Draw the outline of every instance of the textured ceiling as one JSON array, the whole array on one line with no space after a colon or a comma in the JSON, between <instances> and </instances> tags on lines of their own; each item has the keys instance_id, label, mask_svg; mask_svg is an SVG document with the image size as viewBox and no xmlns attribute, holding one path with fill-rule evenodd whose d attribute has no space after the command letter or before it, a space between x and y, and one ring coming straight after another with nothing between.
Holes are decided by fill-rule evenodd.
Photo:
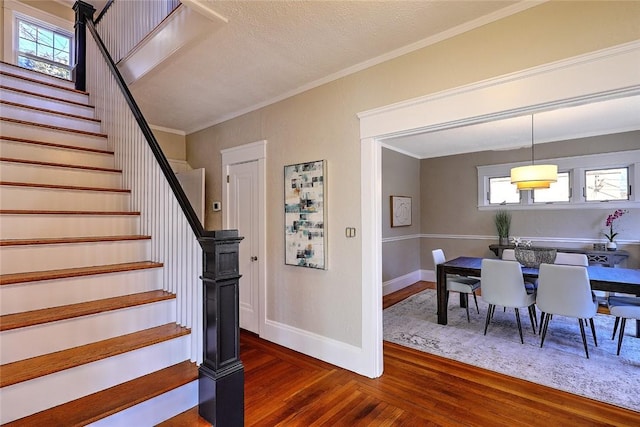
<instances>
[{"instance_id":1,"label":"textured ceiling","mask_svg":"<svg viewBox=\"0 0 640 427\"><path fill-rule=\"evenodd\" d=\"M133 84L131 90L150 124L190 133L282 99L331 80L425 45L427 41L454 34L457 28L470 28L530 6L518 5L513 9L514 1L387 1L202 1L211 9L229 20L226 24L174 54L171 59Z\"/></svg>"}]
</instances>

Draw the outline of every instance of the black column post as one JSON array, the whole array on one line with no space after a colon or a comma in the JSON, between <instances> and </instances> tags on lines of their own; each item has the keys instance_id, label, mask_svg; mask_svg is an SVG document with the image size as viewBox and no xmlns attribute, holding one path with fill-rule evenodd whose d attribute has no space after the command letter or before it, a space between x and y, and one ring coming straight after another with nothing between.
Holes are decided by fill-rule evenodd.
<instances>
[{"instance_id":1,"label":"black column post","mask_svg":"<svg viewBox=\"0 0 640 427\"><path fill-rule=\"evenodd\" d=\"M72 71L72 77L75 82L75 88L82 91L86 91L86 20L88 19L93 20L93 15L95 11L94 7L91 5L82 1L76 1L73 7L75 14L75 65Z\"/></svg>"},{"instance_id":2,"label":"black column post","mask_svg":"<svg viewBox=\"0 0 640 427\"><path fill-rule=\"evenodd\" d=\"M199 239L203 252L204 331L204 360L199 369L199 415L217 427L242 427L244 423L244 370L239 353L239 270L239 244L242 239L236 230L209 231Z\"/></svg>"}]
</instances>

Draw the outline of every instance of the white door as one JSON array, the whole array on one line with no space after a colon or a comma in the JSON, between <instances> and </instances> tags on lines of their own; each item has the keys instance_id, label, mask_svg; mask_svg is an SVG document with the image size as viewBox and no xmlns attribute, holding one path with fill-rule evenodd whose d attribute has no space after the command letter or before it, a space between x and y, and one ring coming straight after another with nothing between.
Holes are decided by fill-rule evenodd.
<instances>
[{"instance_id":1,"label":"white door","mask_svg":"<svg viewBox=\"0 0 640 427\"><path fill-rule=\"evenodd\" d=\"M228 216L229 220L228 229L238 229L240 236L244 237L240 244L239 253L239 269L241 276L239 290L240 327L255 333L259 333L259 264L264 261L258 258L259 239L258 182L258 161L230 165L228 171Z\"/></svg>"},{"instance_id":2,"label":"white door","mask_svg":"<svg viewBox=\"0 0 640 427\"><path fill-rule=\"evenodd\" d=\"M193 170L180 172L176 172L176 176L182 187L194 210L203 227L205 226L204 220L205 216L205 169L203 168Z\"/></svg>"}]
</instances>

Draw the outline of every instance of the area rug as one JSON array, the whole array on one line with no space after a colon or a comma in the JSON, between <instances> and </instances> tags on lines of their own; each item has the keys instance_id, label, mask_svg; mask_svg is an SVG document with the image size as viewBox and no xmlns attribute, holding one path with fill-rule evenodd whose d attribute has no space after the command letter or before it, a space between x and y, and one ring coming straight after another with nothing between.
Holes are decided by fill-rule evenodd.
<instances>
[{"instance_id":1,"label":"area rug","mask_svg":"<svg viewBox=\"0 0 640 427\"><path fill-rule=\"evenodd\" d=\"M437 325L435 290L425 290L385 309L383 327L385 340L426 352L536 383L640 412L640 339L635 337L635 322L628 321L620 357L616 356L618 336L611 340L615 317L598 314L595 319L598 347L594 346L590 328L586 328L590 359L586 359L577 319L555 316L551 320L543 348L540 348L540 336L533 333L526 308L520 310L524 340L521 345L513 310L496 308L493 320L489 326L487 336L483 335L487 304L478 296L480 315L476 312L473 298L469 298L471 322L467 322L465 309L459 306L459 299L455 293L450 297L448 311L448 325Z\"/></svg>"}]
</instances>

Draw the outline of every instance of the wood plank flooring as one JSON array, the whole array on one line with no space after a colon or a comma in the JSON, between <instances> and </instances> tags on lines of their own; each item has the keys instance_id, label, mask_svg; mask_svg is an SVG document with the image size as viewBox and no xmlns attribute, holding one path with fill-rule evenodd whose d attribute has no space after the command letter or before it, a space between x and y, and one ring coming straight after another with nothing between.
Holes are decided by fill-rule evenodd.
<instances>
[{"instance_id":1,"label":"wood plank flooring","mask_svg":"<svg viewBox=\"0 0 640 427\"><path fill-rule=\"evenodd\" d=\"M488 426L636 426L640 426L640 413L627 410L457 362L389 343L384 342L384 374L378 379L369 379L260 339L254 335L243 331L241 335L241 357L245 367L245 426ZM384 298L383 306L391 305L419 290L432 287L432 283L421 282ZM165 427L183 425L208 426L203 420L195 417L196 409L188 413L190 421L181 424L178 418L161 425Z\"/></svg>"}]
</instances>

